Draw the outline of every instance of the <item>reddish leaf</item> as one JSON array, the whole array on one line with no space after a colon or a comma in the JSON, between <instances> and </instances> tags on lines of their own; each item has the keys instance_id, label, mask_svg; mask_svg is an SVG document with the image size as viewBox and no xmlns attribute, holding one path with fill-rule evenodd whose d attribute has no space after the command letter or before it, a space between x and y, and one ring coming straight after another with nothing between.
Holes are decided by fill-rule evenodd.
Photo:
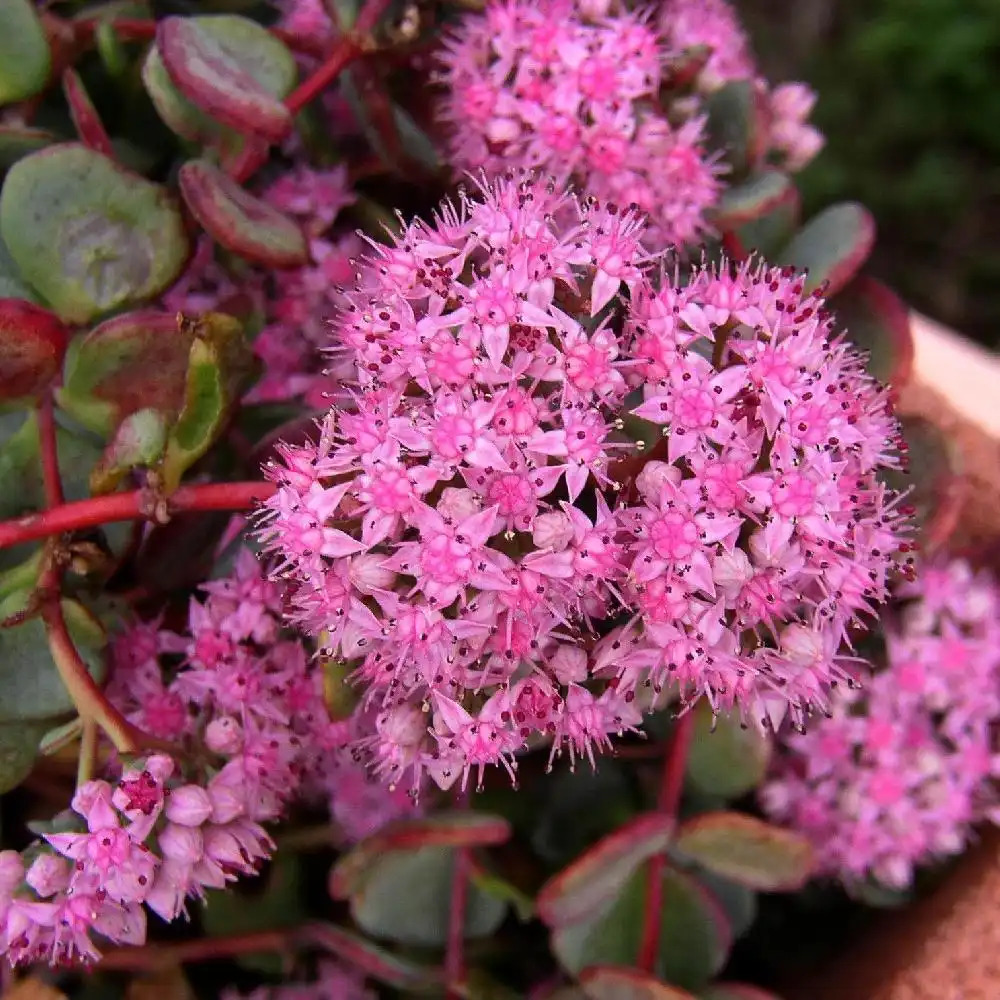
<instances>
[{"instance_id":1,"label":"reddish leaf","mask_svg":"<svg viewBox=\"0 0 1000 1000\"><path fill-rule=\"evenodd\" d=\"M164 65L177 88L190 100L218 121L241 132L258 135L273 142L279 142L292 128L292 116L283 103L259 83L250 66L258 57L258 48L281 43L269 38L264 28L242 18L230 17L224 19L209 17L192 18L176 16L165 19L158 24L156 44Z\"/></svg>"},{"instance_id":2,"label":"reddish leaf","mask_svg":"<svg viewBox=\"0 0 1000 1000\"><path fill-rule=\"evenodd\" d=\"M68 339L68 331L59 318L47 310L21 299L13 298L0 298L0 400L34 396L46 388L58 372Z\"/></svg>"},{"instance_id":3,"label":"reddish leaf","mask_svg":"<svg viewBox=\"0 0 1000 1000\"><path fill-rule=\"evenodd\" d=\"M454 813L439 813L426 819L408 820L390 824L374 835L361 842L339 860L331 872L329 882L330 894L336 898L347 898L360 889L369 869L380 856L392 851L411 851L430 846L481 846L503 843L510 837L511 829L506 820L496 816L475 812L458 812Z\"/></svg>"},{"instance_id":4,"label":"reddish leaf","mask_svg":"<svg viewBox=\"0 0 1000 1000\"><path fill-rule=\"evenodd\" d=\"M589 1000L697 1000L694 996L686 991L662 982L651 975L634 968L603 965L587 968L579 976L579 983Z\"/></svg>"},{"instance_id":5,"label":"reddish leaf","mask_svg":"<svg viewBox=\"0 0 1000 1000\"><path fill-rule=\"evenodd\" d=\"M187 205L201 224L220 245L252 261L275 267L294 267L304 264L308 258L308 246L302 229L290 218L271 206L249 194L214 165L203 159L184 163L179 172L180 188Z\"/></svg>"},{"instance_id":6,"label":"reddish leaf","mask_svg":"<svg viewBox=\"0 0 1000 1000\"><path fill-rule=\"evenodd\" d=\"M726 189L713 213L714 223L723 228L733 228L758 219L784 202L797 200L797 192L788 175L774 168L769 168L752 175L740 184Z\"/></svg>"},{"instance_id":7,"label":"reddish leaf","mask_svg":"<svg viewBox=\"0 0 1000 1000\"><path fill-rule=\"evenodd\" d=\"M585 918L615 897L636 869L647 859L664 850L669 844L674 824L670 818L657 814L647 814L636 818L600 841L546 883L539 892L536 902L537 914L551 927L558 928Z\"/></svg>"},{"instance_id":8,"label":"reddish leaf","mask_svg":"<svg viewBox=\"0 0 1000 1000\"><path fill-rule=\"evenodd\" d=\"M828 207L804 225L777 257L776 264L789 264L808 273L805 290L810 291L825 283L827 298L846 285L858 272L870 254L876 235L875 219L864 206L855 202L845 202Z\"/></svg>"},{"instance_id":9,"label":"reddish leaf","mask_svg":"<svg viewBox=\"0 0 1000 1000\"><path fill-rule=\"evenodd\" d=\"M111 141L77 72L70 67L63 72L62 81L64 93L69 106L71 117L81 140L88 147L109 157L114 159L114 152Z\"/></svg>"},{"instance_id":10,"label":"reddish leaf","mask_svg":"<svg viewBox=\"0 0 1000 1000\"><path fill-rule=\"evenodd\" d=\"M702 814L682 824L677 832L675 847L679 855L697 863L712 872L753 889L768 891L786 891L800 888L808 879L813 869L814 858L812 846L804 837L792 831L770 825L750 815L731 812L717 812Z\"/></svg>"}]
</instances>

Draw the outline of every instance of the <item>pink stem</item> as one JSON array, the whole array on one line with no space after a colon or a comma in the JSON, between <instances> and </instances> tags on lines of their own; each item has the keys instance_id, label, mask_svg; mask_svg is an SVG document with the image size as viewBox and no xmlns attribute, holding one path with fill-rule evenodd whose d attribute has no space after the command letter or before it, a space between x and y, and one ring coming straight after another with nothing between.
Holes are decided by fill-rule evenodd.
<instances>
[{"instance_id":1,"label":"pink stem","mask_svg":"<svg viewBox=\"0 0 1000 1000\"><path fill-rule=\"evenodd\" d=\"M463 995L461 987L465 979L464 944L465 915L467 906L470 865L469 847L459 847L456 852L449 907L449 920L445 959L446 1000L460 1000Z\"/></svg>"}]
</instances>

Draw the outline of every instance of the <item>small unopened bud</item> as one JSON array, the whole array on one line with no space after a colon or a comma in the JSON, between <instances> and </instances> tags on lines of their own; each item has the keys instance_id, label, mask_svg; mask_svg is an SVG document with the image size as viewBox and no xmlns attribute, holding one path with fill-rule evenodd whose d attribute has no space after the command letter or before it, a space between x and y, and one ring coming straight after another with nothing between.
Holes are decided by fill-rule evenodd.
<instances>
[{"instance_id":1,"label":"small unopened bud","mask_svg":"<svg viewBox=\"0 0 1000 1000\"><path fill-rule=\"evenodd\" d=\"M568 516L560 512L550 512L542 514L535 518L532 530L532 539L537 548L550 549L557 552L562 551L568 546L573 536L573 526Z\"/></svg>"},{"instance_id":2,"label":"small unopened bud","mask_svg":"<svg viewBox=\"0 0 1000 1000\"><path fill-rule=\"evenodd\" d=\"M202 825L213 812L213 805L208 793L202 786L190 784L171 790L166 802L165 812L168 819L173 823L183 826L197 827Z\"/></svg>"},{"instance_id":3,"label":"small unopened bud","mask_svg":"<svg viewBox=\"0 0 1000 1000\"><path fill-rule=\"evenodd\" d=\"M646 463L636 478L636 485L642 497L650 503L658 503L664 484L669 483L676 486L680 481L682 476L680 469L668 463L654 460Z\"/></svg>"},{"instance_id":4,"label":"small unopened bud","mask_svg":"<svg viewBox=\"0 0 1000 1000\"><path fill-rule=\"evenodd\" d=\"M242 727L233 717L221 717L210 722L206 728L205 735L205 744L212 752L229 756L238 753L242 746L243 740Z\"/></svg>"},{"instance_id":5,"label":"small unopened bud","mask_svg":"<svg viewBox=\"0 0 1000 1000\"><path fill-rule=\"evenodd\" d=\"M567 684L584 681L587 676L587 655L583 650L577 647L566 645L560 645L548 661L549 668L560 684Z\"/></svg>"},{"instance_id":6,"label":"small unopened bud","mask_svg":"<svg viewBox=\"0 0 1000 1000\"><path fill-rule=\"evenodd\" d=\"M201 830L193 826L168 823L166 827L161 831L157 839L159 848L164 857L191 866L201 860L204 852L203 834Z\"/></svg>"},{"instance_id":7,"label":"small unopened bud","mask_svg":"<svg viewBox=\"0 0 1000 1000\"><path fill-rule=\"evenodd\" d=\"M436 507L437 512L444 518L459 522L479 512L481 508L480 500L472 490L461 488L449 487L444 489Z\"/></svg>"}]
</instances>

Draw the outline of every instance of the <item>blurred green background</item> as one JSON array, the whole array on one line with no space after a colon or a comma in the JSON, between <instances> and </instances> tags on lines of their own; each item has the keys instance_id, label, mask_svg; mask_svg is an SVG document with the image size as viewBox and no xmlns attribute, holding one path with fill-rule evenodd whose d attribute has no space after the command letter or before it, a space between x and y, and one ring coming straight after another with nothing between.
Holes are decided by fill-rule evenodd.
<instances>
[{"instance_id":1,"label":"blurred green background","mask_svg":"<svg viewBox=\"0 0 1000 1000\"><path fill-rule=\"evenodd\" d=\"M808 214L835 200L858 199L874 210L880 234L872 267L915 307L992 347L1000 347L1000 0L736 0L752 36L765 74L774 82L802 78L820 94L812 120L827 136L827 147L799 177Z\"/></svg>"}]
</instances>

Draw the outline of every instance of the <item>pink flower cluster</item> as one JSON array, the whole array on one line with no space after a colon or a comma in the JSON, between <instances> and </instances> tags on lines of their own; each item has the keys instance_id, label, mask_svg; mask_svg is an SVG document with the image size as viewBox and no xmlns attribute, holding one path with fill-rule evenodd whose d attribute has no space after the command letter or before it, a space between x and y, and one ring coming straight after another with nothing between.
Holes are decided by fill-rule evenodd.
<instances>
[{"instance_id":1,"label":"pink flower cluster","mask_svg":"<svg viewBox=\"0 0 1000 1000\"><path fill-rule=\"evenodd\" d=\"M170 757L157 754L126 770L116 784L97 779L80 785L72 801L72 811L22 855L15 851L0 851L0 947L12 964L42 961L59 964L99 959L94 935L115 943L142 944L146 933L145 905L168 921L181 912L185 896L202 896L206 888L221 888L242 874L253 873L274 845L262 827L252 819L245 790L231 775L221 771L207 786L183 781Z\"/></svg>"},{"instance_id":2,"label":"pink flower cluster","mask_svg":"<svg viewBox=\"0 0 1000 1000\"><path fill-rule=\"evenodd\" d=\"M716 203L721 189L718 164L704 154L704 119L697 115L678 122L661 111L659 97L667 50L647 18L631 13L593 16L577 0L491 0L482 15L467 15L445 45L441 58L446 95L442 115L450 127L450 159L455 168L498 175L510 167L541 169L564 180L570 178L599 199L625 205L635 204L649 216L648 240L655 249L693 243L706 231L705 212Z\"/></svg>"},{"instance_id":3,"label":"pink flower cluster","mask_svg":"<svg viewBox=\"0 0 1000 1000\"><path fill-rule=\"evenodd\" d=\"M356 971L334 962L328 961L321 964L315 981L281 985L276 987L260 987L245 995L233 989L223 990L219 1000L377 1000L377 993L365 985L364 976Z\"/></svg>"},{"instance_id":4,"label":"pink flower cluster","mask_svg":"<svg viewBox=\"0 0 1000 1000\"><path fill-rule=\"evenodd\" d=\"M895 465L896 427L885 392L865 373L861 356L834 332L817 294L805 295L801 276L753 264L722 273L701 269L684 286L643 265L641 218L524 177L515 176L443 206L433 224L416 221L390 247L375 245L336 323L334 351L354 364L352 397L325 417L318 444L286 448L266 472L279 486L265 510L261 537L292 587L290 619L319 637L332 655L353 666L375 725L363 746L392 783L416 783L424 772L443 786L494 763L514 772L515 754L540 740L590 758L612 735L639 725L641 712L668 684L680 687L686 703L704 694L720 710L735 707L765 726L790 710L797 721L826 702L826 690L845 672L840 650L850 628L882 601L905 531L895 498L875 477L879 467ZM644 462L625 427L662 441Z\"/></svg>"},{"instance_id":5,"label":"pink flower cluster","mask_svg":"<svg viewBox=\"0 0 1000 1000\"><path fill-rule=\"evenodd\" d=\"M972 825L985 819L1000 824L998 724L1000 720L1000 589L987 575L975 574L964 561L925 567L916 582L901 588L898 620L886 630L885 662L863 686L841 690L834 699L832 716L804 734L784 738L775 774L762 791L763 805L773 817L805 833L815 844L822 872L851 886L869 879L898 889L910 885L916 867L962 852L972 835Z\"/></svg>"}]
</instances>

